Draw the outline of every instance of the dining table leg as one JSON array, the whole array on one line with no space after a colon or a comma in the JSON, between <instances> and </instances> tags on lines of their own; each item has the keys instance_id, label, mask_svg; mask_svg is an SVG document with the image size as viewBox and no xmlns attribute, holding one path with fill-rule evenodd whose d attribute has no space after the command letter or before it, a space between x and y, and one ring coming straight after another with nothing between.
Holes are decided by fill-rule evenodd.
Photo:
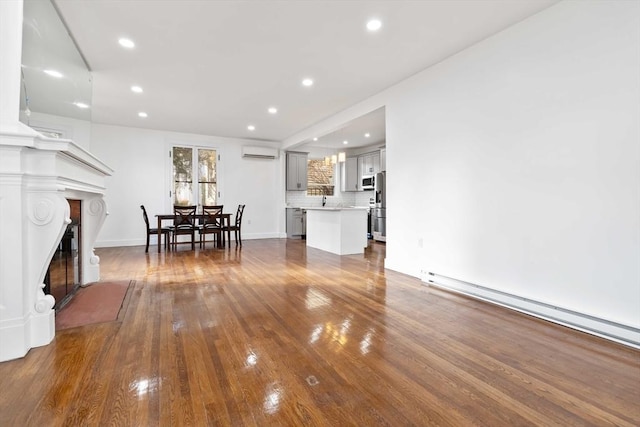
<instances>
[{"instance_id":1,"label":"dining table leg","mask_svg":"<svg viewBox=\"0 0 640 427\"><path fill-rule=\"evenodd\" d=\"M158 254L161 250L161 246L162 228L162 220L159 216L157 219L158 224L157 225L157 240Z\"/></svg>"},{"instance_id":2,"label":"dining table leg","mask_svg":"<svg viewBox=\"0 0 640 427\"><path fill-rule=\"evenodd\" d=\"M221 220L222 228L220 235L220 248L224 248L227 243L225 239L225 228L227 228L229 224L229 219L227 216L223 216Z\"/></svg>"}]
</instances>

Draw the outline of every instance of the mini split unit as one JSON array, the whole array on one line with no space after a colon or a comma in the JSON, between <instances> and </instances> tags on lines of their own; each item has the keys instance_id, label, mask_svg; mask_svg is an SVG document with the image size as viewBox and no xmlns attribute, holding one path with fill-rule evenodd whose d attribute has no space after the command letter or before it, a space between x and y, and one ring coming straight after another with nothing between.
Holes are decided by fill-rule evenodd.
<instances>
[{"instance_id":1,"label":"mini split unit","mask_svg":"<svg viewBox=\"0 0 640 427\"><path fill-rule=\"evenodd\" d=\"M245 158L271 159L276 159L278 156L278 150L277 148L257 146L243 146L242 149L242 157Z\"/></svg>"}]
</instances>

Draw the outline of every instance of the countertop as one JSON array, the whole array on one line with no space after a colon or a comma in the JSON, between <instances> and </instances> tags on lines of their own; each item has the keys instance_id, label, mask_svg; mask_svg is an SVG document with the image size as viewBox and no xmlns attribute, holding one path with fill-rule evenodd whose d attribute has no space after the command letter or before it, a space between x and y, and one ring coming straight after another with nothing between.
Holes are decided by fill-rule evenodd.
<instances>
[{"instance_id":1,"label":"countertop","mask_svg":"<svg viewBox=\"0 0 640 427\"><path fill-rule=\"evenodd\" d=\"M318 210L331 211L354 210L366 210L370 209L368 207L346 206L311 206L306 207L302 206L304 207L300 207L300 209L309 210Z\"/></svg>"}]
</instances>

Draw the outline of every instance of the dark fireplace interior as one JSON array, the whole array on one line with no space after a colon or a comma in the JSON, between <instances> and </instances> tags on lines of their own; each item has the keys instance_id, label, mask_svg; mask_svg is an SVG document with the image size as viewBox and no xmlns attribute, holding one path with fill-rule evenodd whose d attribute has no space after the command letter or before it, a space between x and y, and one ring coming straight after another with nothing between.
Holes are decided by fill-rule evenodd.
<instances>
[{"instance_id":1,"label":"dark fireplace interior","mask_svg":"<svg viewBox=\"0 0 640 427\"><path fill-rule=\"evenodd\" d=\"M67 227L63 236L57 247L45 276L45 286L44 290L45 294L50 294L54 297L56 302L54 307L56 311L63 307L72 297L79 286L80 282L80 261L81 209L81 201L68 199L71 215L70 213L71 222Z\"/></svg>"}]
</instances>

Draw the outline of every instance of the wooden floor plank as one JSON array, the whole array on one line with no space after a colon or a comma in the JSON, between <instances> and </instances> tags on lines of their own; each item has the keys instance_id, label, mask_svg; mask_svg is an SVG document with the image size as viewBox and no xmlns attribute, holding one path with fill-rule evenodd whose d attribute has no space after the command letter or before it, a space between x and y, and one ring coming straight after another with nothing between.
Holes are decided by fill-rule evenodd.
<instances>
[{"instance_id":1,"label":"wooden floor plank","mask_svg":"<svg viewBox=\"0 0 640 427\"><path fill-rule=\"evenodd\" d=\"M102 280L133 280L127 304L117 321L59 331L51 345L31 350L23 359L0 363L0 425L94 426L109 425L226 425L231 426L298 425L334 426L339 425L475 425L498 426L531 425L640 425L640 351L486 303L426 286L416 279L384 269L385 244L371 243L364 256L339 256L306 247L302 240L267 239L246 241L241 248L173 251L158 253L137 247L99 249Z\"/></svg>"}]
</instances>

